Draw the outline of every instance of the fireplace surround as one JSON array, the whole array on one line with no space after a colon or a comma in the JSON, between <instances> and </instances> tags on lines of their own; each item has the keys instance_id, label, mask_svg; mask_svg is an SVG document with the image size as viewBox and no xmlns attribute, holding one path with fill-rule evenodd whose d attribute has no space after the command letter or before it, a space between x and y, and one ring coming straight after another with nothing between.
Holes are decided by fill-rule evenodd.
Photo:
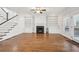
<instances>
[{"instance_id":1,"label":"fireplace surround","mask_svg":"<svg viewBox=\"0 0 79 59\"><path fill-rule=\"evenodd\" d=\"M44 34L44 26L36 26L36 33L39 34Z\"/></svg>"}]
</instances>

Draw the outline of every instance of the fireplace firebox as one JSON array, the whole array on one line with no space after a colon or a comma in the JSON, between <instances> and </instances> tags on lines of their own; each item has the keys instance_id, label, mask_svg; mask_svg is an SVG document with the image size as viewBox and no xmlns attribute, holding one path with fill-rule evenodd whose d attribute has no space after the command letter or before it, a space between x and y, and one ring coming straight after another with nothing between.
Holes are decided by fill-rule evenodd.
<instances>
[{"instance_id":1,"label":"fireplace firebox","mask_svg":"<svg viewBox=\"0 0 79 59\"><path fill-rule=\"evenodd\" d=\"M36 26L36 33L39 34L44 34L44 26Z\"/></svg>"}]
</instances>

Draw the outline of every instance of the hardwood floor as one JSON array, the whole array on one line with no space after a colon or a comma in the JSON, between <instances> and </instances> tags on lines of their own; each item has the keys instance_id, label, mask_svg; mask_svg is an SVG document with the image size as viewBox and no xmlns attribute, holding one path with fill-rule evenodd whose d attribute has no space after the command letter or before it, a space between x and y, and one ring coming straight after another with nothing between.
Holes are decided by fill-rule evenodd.
<instances>
[{"instance_id":1,"label":"hardwood floor","mask_svg":"<svg viewBox=\"0 0 79 59\"><path fill-rule=\"evenodd\" d=\"M69 51L70 52L79 51L79 44L64 37L64 36L57 34L48 34L50 35L42 34L37 34L39 35L35 34L28 34L25 33L21 34L11 38L4 41L0 42L0 51L2 52L6 52L4 51L9 52L32 52L30 51L35 52L68 52Z\"/></svg>"}]
</instances>

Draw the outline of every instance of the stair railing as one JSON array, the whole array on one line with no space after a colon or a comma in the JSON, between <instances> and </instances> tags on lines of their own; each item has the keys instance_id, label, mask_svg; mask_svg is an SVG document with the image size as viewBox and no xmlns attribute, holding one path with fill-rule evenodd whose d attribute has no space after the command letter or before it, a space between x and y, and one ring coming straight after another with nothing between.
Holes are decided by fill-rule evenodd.
<instances>
[{"instance_id":1,"label":"stair railing","mask_svg":"<svg viewBox=\"0 0 79 59\"><path fill-rule=\"evenodd\" d=\"M16 15L10 18L9 18L8 14L10 14L2 8L1 8L4 12L6 15L6 20L4 22L0 23L0 25L2 25L7 22L11 20L17 16L19 15Z\"/></svg>"}]
</instances>

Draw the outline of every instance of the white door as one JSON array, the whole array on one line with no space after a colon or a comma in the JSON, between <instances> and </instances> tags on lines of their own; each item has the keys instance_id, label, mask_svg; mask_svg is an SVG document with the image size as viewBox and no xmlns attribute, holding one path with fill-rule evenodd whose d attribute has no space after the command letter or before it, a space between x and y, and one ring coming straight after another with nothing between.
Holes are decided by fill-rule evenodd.
<instances>
[{"instance_id":1,"label":"white door","mask_svg":"<svg viewBox=\"0 0 79 59\"><path fill-rule=\"evenodd\" d=\"M25 32L28 33L32 33L33 31L33 18L31 17L25 17Z\"/></svg>"}]
</instances>

